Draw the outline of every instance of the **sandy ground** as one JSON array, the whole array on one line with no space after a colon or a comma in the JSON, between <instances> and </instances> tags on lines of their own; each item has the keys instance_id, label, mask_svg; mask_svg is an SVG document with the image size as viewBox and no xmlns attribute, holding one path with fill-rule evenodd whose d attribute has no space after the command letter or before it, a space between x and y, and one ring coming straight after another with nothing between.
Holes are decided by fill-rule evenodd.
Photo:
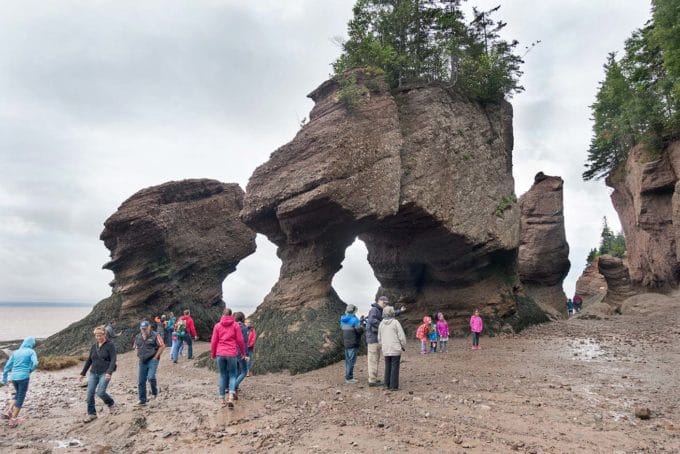
<instances>
[{"instance_id":1,"label":"sandy ground","mask_svg":"<svg viewBox=\"0 0 680 454\"><path fill-rule=\"evenodd\" d=\"M160 397L141 410L132 407L136 400L136 360L132 354L122 355L109 391L122 409L116 416L101 410L99 419L86 425L81 422L86 410L85 390L76 386L80 367L52 373L35 372L24 411L25 423L15 430L0 424L0 452L135 452L162 451L206 453L213 452L524 452L528 453L639 452L680 452L680 309L660 307L652 313L614 316L601 320L566 320L532 328L517 335L481 339L482 351L470 351L468 338L450 341L449 353L420 355L415 342L403 356L400 391L392 392L366 386L366 357L360 357L355 371L358 385L344 385L343 362L303 375L270 374L248 378L242 385L242 395L234 410L221 409L217 397L217 376L208 370L196 368L185 357L175 366L164 356L159 371ZM645 421L634 416L636 408L650 408L652 417ZM8 386L0 389L2 402L10 395ZM199 341L197 351L204 351L208 345Z\"/></svg>"}]
</instances>

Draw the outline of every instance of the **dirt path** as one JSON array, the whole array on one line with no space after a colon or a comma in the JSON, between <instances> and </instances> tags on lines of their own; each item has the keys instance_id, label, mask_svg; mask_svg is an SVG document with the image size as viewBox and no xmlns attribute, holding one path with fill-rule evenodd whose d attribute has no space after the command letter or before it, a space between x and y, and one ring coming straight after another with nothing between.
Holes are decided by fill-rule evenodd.
<instances>
[{"instance_id":1,"label":"dirt path","mask_svg":"<svg viewBox=\"0 0 680 454\"><path fill-rule=\"evenodd\" d=\"M680 452L680 374L680 309L616 316L603 320L570 320L543 325L514 336L482 338L480 351L470 351L468 340L453 339L446 354L419 355L415 341L403 357L400 391L392 392L366 386L366 358L360 356L355 372L359 385L344 385L342 363L303 375L272 374L247 378L242 387L242 397L235 410L221 409L216 398L217 375L195 367L184 358L175 366L164 357L159 370L160 398L142 410L132 409L136 398L136 363L133 355L123 354L109 391L123 410L118 416L102 412L97 420L87 425L80 422L85 413L85 390L76 386L79 367L55 373L36 373L32 380L25 411L26 421L18 430L0 426L0 452L145 452L149 451L238 452L525 452L529 453L596 452ZM651 418L643 421L633 415L639 406L651 409ZM10 393L7 387L0 388L0 399L5 400ZM205 351L207 344L198 342L198 351Z\"/></svg>"}]
</instances>

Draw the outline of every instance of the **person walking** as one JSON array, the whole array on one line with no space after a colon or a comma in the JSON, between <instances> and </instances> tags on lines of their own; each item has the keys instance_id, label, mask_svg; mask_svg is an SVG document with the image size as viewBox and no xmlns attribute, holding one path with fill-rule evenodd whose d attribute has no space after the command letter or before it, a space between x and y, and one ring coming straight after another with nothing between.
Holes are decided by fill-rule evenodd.
<instances>
[{"instance_id":1,"label":"person walking","mask_svg":"<svg viewBox=\"0 0 680 454\"><path fill-rule=\"evenodd\" d=\"M381 386L382 382L378 378L379 361L381 354L381 346L377 338L379 325L383 317L383 308L389 304L389 299L385 296L380 296L375 303L373 303L367 317L366 336L367 347L368 375L368 383L369 387ZM406 310L404 306L399 310L395 311L395 316L399 315Z\"/></svg>"},{"instance_id":2,"label":"person walking","mask_svg":"<svg viewBox=\"0 0 680 454\"><path fill-rule=\"evenodd\" d=\"M243 340L246 342L247 352L247 364L248 362L247 371L248 369L247 377L250 377L252 374L252 369L254 362L254 350L257 338L257 334L255 329L250 318L245 319L245 324L248 329L248 338Z\"/></svg>"},{"instance_id":3,"label":"person walking","mask_svg":"<svg viewBox=\"0 0 680 454\"><path fill-rule=\"evenodd\" d=\"M211 358L215 361L220 374L218 386L218 390L222 405L230 408L234 407L234 397L236 390L236 381L238 373L238 359L239 352L245 352L245 345L241 329L231 314L231 310L227 308L224 311L220 321L214 326L211 338ZM225 396L228 389L228 397Z\"/></svg>"},{"instance_id":4,"label":"person walking","mask_svg":"<svg viewBox=\"0 0 680 454\"><path fill-rule=\"evenodd\" d=\"M164 341L157 332L152 331L148 321L142 321L140 324L140 333L134 338L134 348L139 359L138 368L138 406L146 405L147 401L147 380L151 387L152 398L156 399L158 392L156 374L161 355L165 347Z\"/></svg>"},{"instance_id":5,"label":"person walking","mask_svg":"<svg viewBox=\"0 0 680 454\"><path fill-rule=\"evenodd\" d=\"M197 333L195 327L194 321L190 314L190 310L186 309L183 314L179 319L185 321L187 334L183 339L187 342L188 348L188 358L189 360L193 359L193 341L198 339Z\"/></svg>"},{"instance_id":6,"label":"person walking","mask_svg":"<svg viewBox=\"0 0 680 454\"><path fill-rule=\"evenodd\" d=\"M11 354L4 368L2 376L2 384L6 386L9 374L15 392L14 397L10 401L9 405L3 417L8 420L8 426L12 428L17 427L20 421L18 417L23 406L28 389L31 374L38 366L38 357L34 350L35 344L35 338L31 336L25 338L20 347Z\"/></svg>"},{"instance_id":7,"label":"person walking","mask_svg":"<svg viewBox=\"0 0 680 454\"><path fill-rule=\"evenodd\" d=\"M365 330L364 326L365 322L356 317L357 307L352 304L348 304L344 315L340 316L340 325L343 336L343 342L345 350L345 384L356 384L357 380L353 376L353 371L360 345L361 337Z\"/></svg>"},{"instance_id":8,"label":"person walking","mask_svg":"<svg viewBox=\"0 0 680 454\"><path fill-rule=\"evenodd\" d=\"M176 323L176 318L173 312L169 312L167 320L166 329L166 337L163 341L168 345L172 345L172 334L174 329L175 321Z\"/></svg>"},{"instance_id":9,"label":"person walking","mask_svg":"<svg viewBox=\"0 0 680 454\"><path fill-rule=\"evenodd\" d=\"M481 333L483 329L483 321L481 317L478 309L475 309L473 316L470 319L469 323L472 335L472 340L473 344L472 346L472 350L480 350L481 348L479 345L479 338Z\"/></svg>"},{"instance_id":10,"label":"person walking","mask_svg":"<svg viewBox=\"0 0 680 454\"><path fill-rule=\"evenodd\" d=\"M121 331L117 333L115 332L116 322L115 320L112 320L106 325L105 330L106 337L108 341L112 341L114 338L119 337L122 333L122 331Z\"/></svg>"},{"instance_id":11,"label":"person walking","mask_svg":"<svg viewBox=\"0 0 680 454\"><path fill-rule=\"evenodd\" d=\"M243 380L246 378L248 370L247 351L247 347L238 352L238 373L235 386L236 386L234 394L234 400L238 400L239 392L239 387ZM249 333L249 329L245 323L245 315L241 312L237 312L233 314L234 319L241 331L245 346L247 341Z\"/></svg>"},{"instance_id":12,"label":"person walking","mask_svg":"<svg viewBox=\"0 0 680 454\"><path fill-rule=\"evenodd\" d=\"M80 374L81 383L89 370L90 372L88 380L87 395L87 415L83 422L88 423L97 418L95 402L95 393L106 405L111 413L114 413L114 401L106 391L107 387L110 382L113 373L116 369L116 349L112 342L107 339L105 326L97 326L93 332L95 340L91 347L89 355Z\"/></svg>"},{"instance_id":13,"label":"person walking","mask_svg":"<svg viewBox=\"0 0 680 454\"><path fill-rule=\"evenodd\" d=\"M405 351L406 345L406 339L405 334L401 325L395 317L395 309L391 306L386 306L383 311L384 318L379 325L378 338L385 359L384 382L384 387L395 392L399 387L399 379L400 359L402 351Z\"/></svg>"}]
</instances>

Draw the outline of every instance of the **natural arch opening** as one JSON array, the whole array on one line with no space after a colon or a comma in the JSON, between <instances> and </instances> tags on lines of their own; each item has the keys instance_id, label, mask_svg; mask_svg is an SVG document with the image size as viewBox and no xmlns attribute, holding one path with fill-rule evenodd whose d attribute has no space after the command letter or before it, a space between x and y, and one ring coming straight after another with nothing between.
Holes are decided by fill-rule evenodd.
<instances>
[{"instance_id":1,"label":"natural arch opening","mask_svg":"<svg viewBox=\"0 0 680 454\"><path fill-rule=\"evenodd\" d=\"M345 251L345 258L342 263L342 268L333 276L332 286L335 290L342 301L357 306L359 314L367 314L374 299L375 293L380 285L368 261L368 249L363 241L356 239Z\"/></svg>"}]
</instances>

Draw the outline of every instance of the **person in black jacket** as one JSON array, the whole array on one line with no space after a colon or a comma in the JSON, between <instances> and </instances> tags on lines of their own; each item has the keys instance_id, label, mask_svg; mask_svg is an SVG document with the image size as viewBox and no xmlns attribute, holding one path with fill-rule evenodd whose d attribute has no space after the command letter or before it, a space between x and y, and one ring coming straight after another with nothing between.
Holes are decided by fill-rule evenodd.
<instances>
[{"instance_id":1,"label":"person in black jacket","mask_svg":"<svg viewBox=\"0 0 680 454\"><path fill-rule=\"evenodd\" d=\"M357 380L353 376L353 371L360 345L361 337L364 332L365 323L363 317L359 320L355 314L357 309L355 305L348 304L344 315L340 319L340 324L343 335L343 341L345 349L345 383L350 384L356 384Z\"/></svg>"},{"instance_id":2,"label":"person in black jacket","mask_svg":"<svg viewBox=\"0 0 680 454\"><path fill-rule=\"evenodd\" d=\"M83 422L87 423L97 418L95 403L95 394L101 398L108 407L110 412L114 413L114 401L109 394L106 393L106 389L116 368L116 349L112 342L107 340L106 331L105 326L98 326L94 330L95 341L92 346L88 358L80 375L81 382L89 369L90 373L88 381L87 394L87 415Z\"/></svg>"}]
</instances>

